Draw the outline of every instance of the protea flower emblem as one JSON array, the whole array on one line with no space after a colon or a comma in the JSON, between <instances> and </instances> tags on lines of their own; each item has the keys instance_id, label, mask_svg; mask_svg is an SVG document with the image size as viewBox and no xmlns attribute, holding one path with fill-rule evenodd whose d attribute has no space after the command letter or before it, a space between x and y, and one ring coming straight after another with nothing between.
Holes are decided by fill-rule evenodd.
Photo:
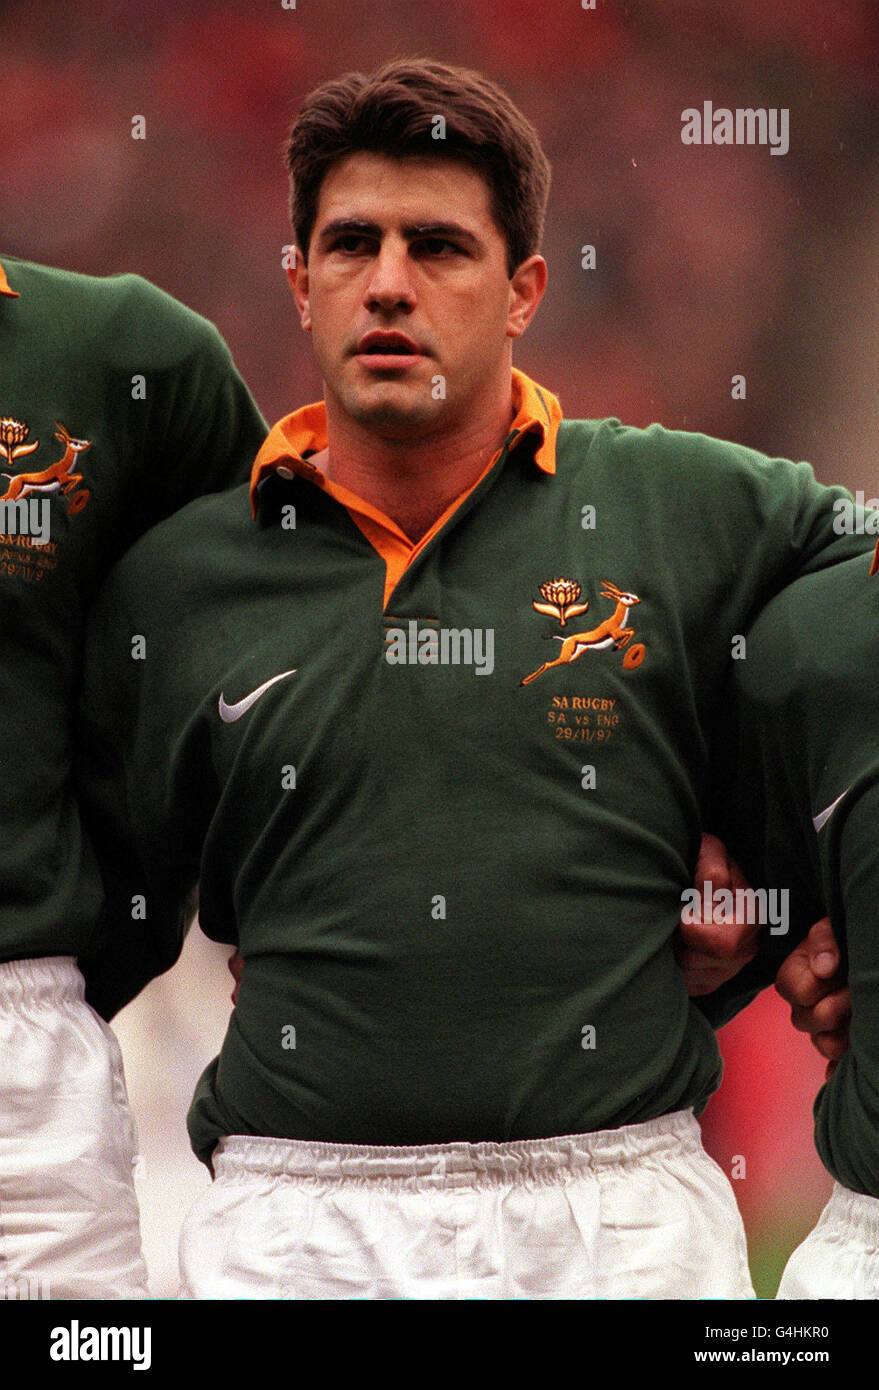
<instances>
[{"instance_id":1,"label":"protea flower emblem","mask_svg":"<svg viewBox=\"0 0 879 1390\"><path fill-rule=\"evenodd\" d=\"M30 430L26 423L10 417L1 417L0 422L0 456L12 462L15 458L33 453L39 446L39 441L25 445Z\"/></svg>"},{"instance_id":2,"label":"protea flower emblem","mask_svg":"<svg viewBox=\"0 0 879 1390\"><path fill-rule=\"evenodd\" d=\"M559 578L541 584L538 588L544 602L533 600L532 605L535 611L556 617L563 628L568 618L586 612L589 606L588 601L578 602L582 592L581 585L573 580Z\"/></svg>"}]
</instances>

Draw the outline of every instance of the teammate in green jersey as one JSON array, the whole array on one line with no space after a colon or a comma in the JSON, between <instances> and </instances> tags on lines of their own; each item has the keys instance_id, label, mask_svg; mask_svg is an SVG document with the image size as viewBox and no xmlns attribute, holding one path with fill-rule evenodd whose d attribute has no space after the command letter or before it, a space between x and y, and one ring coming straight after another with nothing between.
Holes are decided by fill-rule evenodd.
<instances>
[{"instance_id":1,"label":"teammate in green jersey","mask_svg":"<svg viewBox=\"0 0 879 1390\"><path fill-rule=\"evenodd\" d=\"M0 1297L145 1297L146 1286L132 1173L136 1143L115 1036L83 999L83 980L75 961L100 947L102 895L94 848L84 834L72 781L73 723L85 612L109 567L138 536L194 497L242 481L265 434L264 423L213 326L137 276L86 277L4 256L0 270L0 740L0 1196Z\"/></svg>"},{"instance_id":2,"label":"teammate in green jersey","mask_svg":"<svg viewBox=\"0 0 879 1390\"><path fill-rule=\"evenodd\" d=\"M198 879L201 923L211 937L238 946L246 968L223 1052L202 1077L189 1121L194 1145L217 1179L186 1223L182 1251L185 1290L193 1297L751 1297L742 1229L729 1182L703 1151L695 1118L718 1083L721 1065L712 1029L689 1000L671 945L699 846L707 737L735 637L763 602L794 577L855 554L864 544L833 532L835 490L818 487L810 469L698 436L565 419L553 394L512 368L511 350L537 310L547 274L538 247L549 173L535 133L503 93L472 73L405 61L325 85L304 104L290 142L298 250L292 288L325 381L325 398L276 425L257 459L250 488L192 505L144 539L117 568L93 616L83 692L83 790L106 862L110 920L131 920L89 978L95 1001L109 1014L179 950L183 900ZM131 660L133 633L145 637L145 660Z\"/></svg>"},{"instance_id":3,"label":"teammate in green jersey","mask_svg":"<svg viewBox=\"0 0 879 1390\"><path fill-rule=\"evenodd\" d=\"M851 1003L850 1047L832 1065L815 1104L815 1140L823 1163L836 1180L833 1194L814 1231L791 1257L780 1285L779 1298L877 1299L879 1292L879 942L875 924L879 869L879 692L879 579L869 578L870 560L867 555L797 581L767 606L747 636L747 657L734 665L737 727L731 760L735 770L724 833L754 882L774 884L791 892L801 921L826 909L847 964ZM726 992L742 1004L776 973L778 959L768 935L756 960Z\"/></svg>"}]
</instances>

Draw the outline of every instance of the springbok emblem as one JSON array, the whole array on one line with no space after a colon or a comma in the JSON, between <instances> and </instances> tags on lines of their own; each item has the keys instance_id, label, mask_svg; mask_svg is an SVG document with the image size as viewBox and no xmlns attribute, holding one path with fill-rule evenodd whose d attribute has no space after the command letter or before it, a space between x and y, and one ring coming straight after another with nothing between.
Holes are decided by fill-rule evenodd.
<instances>
[{"instance_id":1,"label":"springbok emblem","mask_svg":"<svg viewBox=\"0 0 879 1390\"><path fill-rule=\"evenodd\" d=\"M78 512L87 504L90 494L87 489L77 490L84 476L73 469L80 455L91 446L91 441L73 438L62 424L56 422L55 438L65 446L63 456L49 467L40 471L15 474L3 471L0 475L11 481L0 499L13 501L33 493L50 494L58 491L67 495L71 514ZM0 422L0 456L12 462L19 457L33 453L39 446L39 441L25 444L29 431L26 423L5 417Z\"/></svg>"},{"instance_id":2,"label":"springbok emblem","mask_svg":"<svg viewBox=\"0 0 879 1390\"><path fill-rule=\"evenodd\" d=\"M554 639L562 642L559 656L554 660L546 662L522 680L520 685L528 685L548 670L575 661L586 652L610 648L619 649L627 647L634 635L634 627L626 625L630 610L641 601L638 595L620 589L609 581L602 581L601 596L615 604L613 614L590 630L574 633L566 637L554 633ZM575 603L580 596L580 586L573 581L559 580L540 587L545 603L532 602L536 611L554 614L563 626L569 615L586 611L589 602ZM636 644L627 651L622 662L626 669L632 669L641 664L645 651L644 644ZM560 602L556 589L562 597Z\"/></svg>"}]
</instances>

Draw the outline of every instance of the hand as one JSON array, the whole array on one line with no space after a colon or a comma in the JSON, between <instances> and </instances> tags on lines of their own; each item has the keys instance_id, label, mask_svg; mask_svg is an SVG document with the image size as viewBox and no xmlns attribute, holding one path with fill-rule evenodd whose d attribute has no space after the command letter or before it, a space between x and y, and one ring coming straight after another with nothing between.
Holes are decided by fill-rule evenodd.
<instances>
[{"instance_id":1,"label":"hand","mask_svg":"<svg viewBox=\"0 0 879 1390\"><path fill-rule=\"evenodd\" d=\"M228 961L228 967L233 977L235 983L231 998L233 1005L237 1004L239 989L243 973L244 963L242 958L236 949Z\"/></svg>"},{"instance_id":2,"label":"hand","mask_svg":"<svg viewBox=\"0 0 879 1390\"><path fill-rule=\"evenodd\" d=\"M681 921L675 940L675 954L686 980L688 992L691 996L706 995L734 977L756 954L759 924L737 920L730 922ZM728 855L725 846L715 835L703 834L694 876L694 887L701 896L704 883L710 883L712 891L720 889L746 889L748 885L738 866Z\"/></svg>"},{"instance_id":3,"label":"hand","mask_svg":"<svg viewBox=\"0 0 879 1390\"><path fill-rule=\"evenodd\" d=\"M849 1025L851 1017L851 995L840 967L840 953L828 918L823 918L814 924L806 938L784 961L776 978L776 990L792 1007L791 1020L794 1027L809 1034L814 1045L821 1055L829 1060L825 1075L826 1081L831 1077L839 1060L849 1045Z\"/></svg>"}]
</instances>

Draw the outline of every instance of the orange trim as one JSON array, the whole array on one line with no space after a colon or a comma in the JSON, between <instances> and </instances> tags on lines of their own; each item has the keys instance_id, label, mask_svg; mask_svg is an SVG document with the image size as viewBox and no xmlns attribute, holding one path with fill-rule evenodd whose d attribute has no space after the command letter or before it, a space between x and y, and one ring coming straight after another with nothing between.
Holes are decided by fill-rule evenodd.
<instances>
[{"instance_id":1,"label":"orange trim","mask_svg":"<svg viewBox=\"0 0 879 1390\"><path fill-rule=\"evenodd\" d=\"M393 592L412 559L414 552L410 541L401 542L389 533L382 524L376 523L365 517L359 516L352 512L352 518L378 554L384 559L386 570L382 607L384 612Z\"/></svg>"},{"instance_id":2,"label":"orange trim","mask_svg":"<svg viewBox=\"0 0 879 1390\"><path fill-rule=\"evenodd\" d=\"M305 477L344 505L358 527L385 562L386 572L383 606L387 605L391 594L408 566L445 524L496 463L501 451L496 451L477 480L461 495L452 502L417 543L413 543L396 523L377 508L327 477L305 457L305 453L317 453L328 446L325 404L317 401L283 418L273 427L256 456L251 476L250 497L254 518L258 511L258 484L274 471L283 477L297 475ZM518 432L510 447L515 448L526 434L537 433L541 438L534 455L536 465L547 474L554 474L556 441L563 414L557 398L516 369L512 370L512 403L516 412L510 428Z\"/></svg>"},{"instance_id":3,"label":"orange trim","mask_svg":"<svg viewBox=\"0 0 879 1390\"><path fill-rule=\"evenodd\" d=\"M879 541L877 543L870 571L870 576L876 574L879 569Z\"/></svg>"},{"instance_id":4,"label":"orange trim","mask_svg":"<svg viewBox=\"0 0 879 1390\"><path fill-rule=\"evenodd\" d=\"M12 297L20 297L20 294L12 289L9 285L6 273L0 262L0 293Z\"/></svg>"},{"instance_id":5,"label":"orange trim","mask_svg":"<svg viewBox=\"0 0 879 1390\"><path fill-rule=\"evenodd\" d=\"M554 395L538 385L523 373L514 368L512 373L513 383L513 402L516 412L511 428L519 430L523 433L538 432L542 438L535 453L535 461L544 472L554 475L556 467L555 459L558 430L563 417L560 403Z\"/></svg>"},{"instance_id":6,"label":"orange trim","mask_svg":"<svg viewBox=\"0 0 879 1390\"><path fill-rule=\"evenodd\" d=\"M394 588L408 566L439 531L491 470L500 456L500 448L494 454L481 474L469 488L452 502L414 546L410 541L410 549L406 565L394 576L391 572L391 567L386 558L388 566L384 598L384 607L386 607ZM511 448L519 441L517 436ZM382 553L381 546L375 547Z\"/></svg>"}]
</instances>

